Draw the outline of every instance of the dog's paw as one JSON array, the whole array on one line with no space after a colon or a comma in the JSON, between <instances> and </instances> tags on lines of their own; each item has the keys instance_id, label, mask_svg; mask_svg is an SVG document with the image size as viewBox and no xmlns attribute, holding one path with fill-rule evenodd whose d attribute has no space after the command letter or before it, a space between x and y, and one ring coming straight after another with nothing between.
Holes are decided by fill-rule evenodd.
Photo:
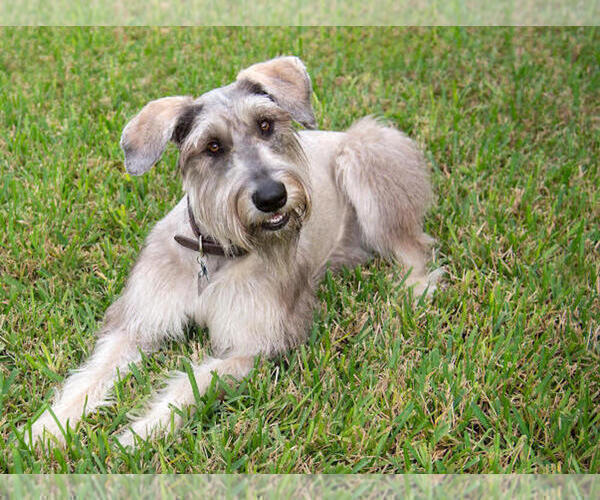
<instances>
[{"instance_id":1,"label":"dog's paw","mask_svg":"<svg viewBox=\"0 0 600 500\"><path fill-rule=\"evenodd\" d=\"M133 448L135 445L135 438L134 433L130 430L124 431L115 438L120 445L125 448Z\"/></svg>"},{"instance_id":2,"label":"dog's paw","mask_svg":"<svg viewBox=\"0 0 600 500\"><path fill-rule=\"evenodd\" d=\"M49 411L45 411L33 424L25 424L18 429L26 445L33 451L42 442L50 441L55 446L63 447L66 441L65 436L67 431L58 424L54 416Z\"/></svg>"},{"instance_id":3,"label":"dog's paw","mask_svg":"<svg viewBox=\"0 0 600 500\"><path fill-rule=\"evenodd\" d=\"M128 427L115 437L115 439L123 448L134 448L142 442L146 441L160 433L162 427L157 427L151 428L146 425L142 425L138 422L132 422Z\"/></svg>"},{"instance_id":4,"label":"dog's paw","mask_svg":"<svg viewBox=\"0 0 600 500\"><path fill-rule=\"evenodd\" d=\"M147 417L145 419L144 417L135 419L128 424L124 430L115 437L116 441L122 446L126 448L135 448L138 440L146 440L152 436L160 429L152 419Z\"/></svg>"},{"instance_id":5,"label":"dog's paw","mask_svg":"<svg viewBox=\"0 0 600 500\"><path fill-rule=\"evenodd\" d=\"M444 268L437 268L426 276L414 277L409 276L406 282L408 286L412 288L413 295L416 301L420 300L421 298L429 300L437 289L445 273Z\"/></svg>"}]
</instances>

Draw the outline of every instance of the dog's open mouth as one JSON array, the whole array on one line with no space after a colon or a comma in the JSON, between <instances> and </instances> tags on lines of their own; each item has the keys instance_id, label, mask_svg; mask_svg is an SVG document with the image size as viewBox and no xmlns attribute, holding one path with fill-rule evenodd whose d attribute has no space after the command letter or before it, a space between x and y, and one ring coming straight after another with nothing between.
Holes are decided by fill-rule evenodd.
<instances>
[{"instance_id":1,"label":"dog's open mouth","mask_svg":"<svg viewBox=\"0 0 600 500\"><path fill-rule=\"evenodd\" d=\"M282 214L276 211L271 217L262 223L262 227L267 230L271 231L275 231L281 229L286 225L290 218L289 214Z\"/></svg>"}]
</instances>

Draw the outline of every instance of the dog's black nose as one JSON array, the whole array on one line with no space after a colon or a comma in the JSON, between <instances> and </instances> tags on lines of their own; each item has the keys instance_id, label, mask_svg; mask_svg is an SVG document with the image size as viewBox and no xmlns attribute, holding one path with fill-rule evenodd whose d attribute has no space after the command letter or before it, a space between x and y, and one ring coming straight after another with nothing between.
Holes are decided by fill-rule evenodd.
<instances>
[{"instance_id":1,"label":"dog's black nose","mask_svg":"<svg viewBox=\"0 0 600 500\"><path fill-rule=\"evenodd\" d=\"M252 201L259 210L263 212L274 212L284 206L287 200L287 195L285 187L283 183L269 179L260 183L257 190L252 194Z\"/></svg>"}]
</instances>

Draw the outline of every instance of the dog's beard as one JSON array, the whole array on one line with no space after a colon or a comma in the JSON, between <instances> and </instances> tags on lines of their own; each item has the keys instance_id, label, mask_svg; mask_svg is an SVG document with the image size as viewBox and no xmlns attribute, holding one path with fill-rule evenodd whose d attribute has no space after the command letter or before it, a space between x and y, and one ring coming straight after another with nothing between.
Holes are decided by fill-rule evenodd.
<instances>
[{"instance_id":1,"label":"dog's beard","mask_svg":"<svg viewBox=\"0 0 600 500\"><path fill-rule=\"evenodd\" d=\"M203 234L216 240L224 249L226 254L230 251L231 247L236 246L249 251L253 250L253 242L241 221L237 210L236 191L232 189L225 192L214 189L215 186L202 185L202 188L191 188L184 184L184 188L187 192L191 202L192 210Z\"/></svg>"},{"instance_id":2,"label":"dog's beard","mask_svg":"<svg viewBox=\"0 0 600 500\"><path fill-rule=\"evenodd\" d=\"M265 261L271 264L286 264L294 256L301 229L303 224L305 211L299 207L298 209L292 209L285 213L289 218L287 224L282 228L275 231L264 228L261 222L253 225L249 228L250 237L253 242L254 250L265 259Z\"/></svg>"},{"instance_id":3,"label":"dog's beard","mask_svg":"<svg viewBox=\"0 0 600 500\"><path fill-rule=\"evenodd\" d=\"M276 265L286 263L294 256L296 246L302 227L309 212L308 200L302 195L296 194L293 189L289 194L288 203L281 210L274 213L267 214L259 212L254 206L245 193L238 204L240 222L244 228L246 240L250 242L251 249L264 258L267 263ZM270 228L268 222L273 219L274 214L284 216L288 222L282 227L274 230Z\"/></svg>"}]
</instances>

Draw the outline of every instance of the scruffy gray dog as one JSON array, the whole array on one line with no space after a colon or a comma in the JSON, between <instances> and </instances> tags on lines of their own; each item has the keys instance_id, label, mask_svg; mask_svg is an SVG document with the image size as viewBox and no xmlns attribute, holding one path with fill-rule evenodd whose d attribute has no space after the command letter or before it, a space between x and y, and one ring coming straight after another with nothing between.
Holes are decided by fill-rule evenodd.
<instances>
[{"instance_id":1,"label":"scruffy gray dog","mask_svg":"<svg viewBox=\"0 0 600 500\"><path fill-rule=\"evenodd\" d=\"M254 65L240 72L235 83L207 92L200 97L167 97L150 102L125 127L121 140L127 172L140 176L158 162L169 141L177 144L185 197L152 230L119 299L107 310L94 352L86 363L66 380L53 405L25 432L34 442L46 432L62 443L67 423L73 427L82 415L106 403L114 379L145 353L156 350L165 339L182 339L184 327L190 321L208 329L214 357L192 368L201 395L209 387L213 372L239 379L250 373L256 356L271 357L285 352L306 340L315 304L315 289L327 266L333 269L365 262L375 254L399 261L410 273L407 281L417 295L433 291L439 272L425 273L431 240L423 231L423 216L432 196L424 156L407 136L370 118L363 118L345 132L294 130L294 120L310 130L316 126L311 103L311 81L302 62L297 57L281 57ZM149 404L148 410L118 437L122 444L133 444L135 435L146 438L180 423L181 418L169 406L183 408L196 402L189 376L178 372Z\"/></svg>"}]
</instances>

